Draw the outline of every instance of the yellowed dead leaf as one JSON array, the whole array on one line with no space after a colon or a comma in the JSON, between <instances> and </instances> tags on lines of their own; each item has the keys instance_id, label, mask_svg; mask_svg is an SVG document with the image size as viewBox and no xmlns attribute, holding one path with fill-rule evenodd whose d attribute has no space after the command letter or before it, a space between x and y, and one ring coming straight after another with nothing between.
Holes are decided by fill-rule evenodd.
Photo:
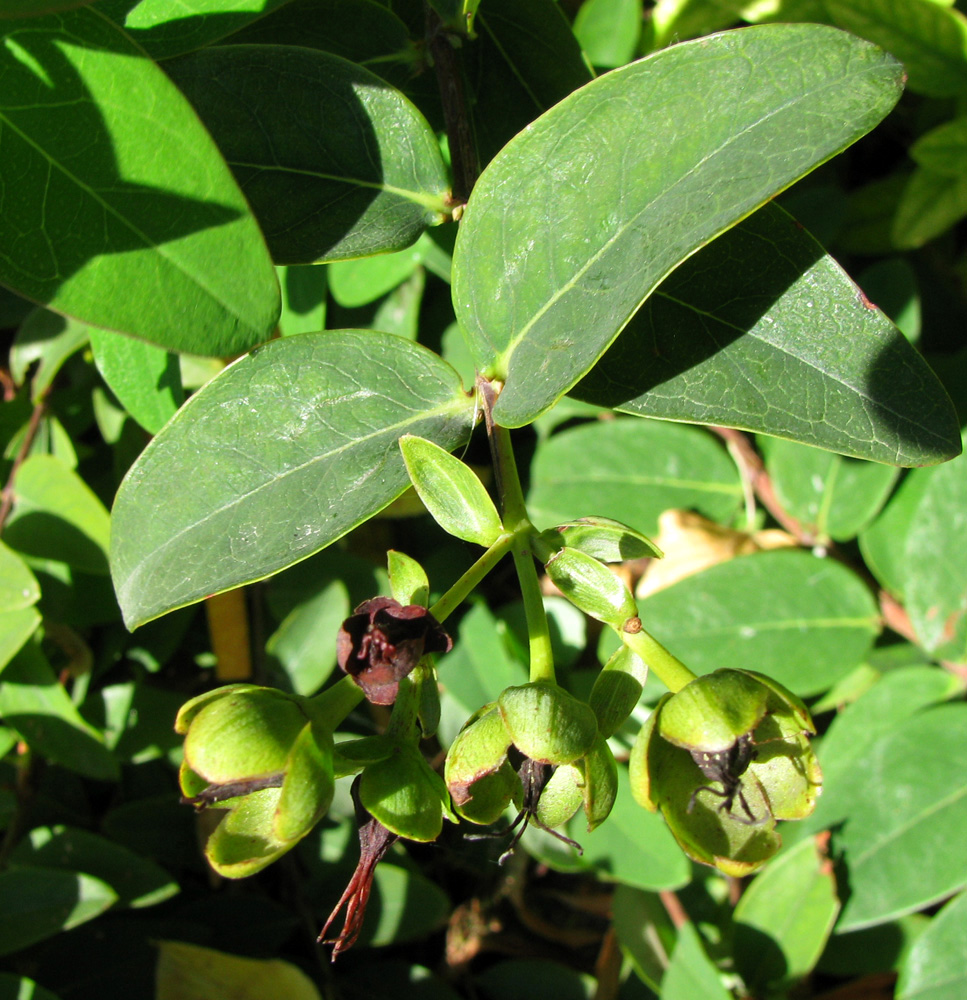
<instances>
[{"instance_id":1,"label":"yellowed dead leaf","mask_svg":"<svg viewBox=\"0 0 967 1000\"><path fill-rule=\"evenodd\" d=\"M720 562L758 551L786 547L795 547L797 543L794 537L779 529L768 529L750 534L725 527L690 511L672 509L663 512L659 519L659 533L656 542L666 555L660 560L651 560L646 571L639 580L634 594L639 598L645 597Z\"/></svg>"}]
</instances>

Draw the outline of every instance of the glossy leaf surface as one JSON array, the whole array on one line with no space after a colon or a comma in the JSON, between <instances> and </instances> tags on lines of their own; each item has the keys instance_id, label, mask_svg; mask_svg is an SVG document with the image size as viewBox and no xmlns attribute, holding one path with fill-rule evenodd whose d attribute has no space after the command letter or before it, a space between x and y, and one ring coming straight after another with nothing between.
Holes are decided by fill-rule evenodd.
<instances>
[{"instance_id":1,"label":"glossy leaf surface","mask_svg":"<svg viewBox=\"0 0 967 1000\"><path fill-rule=\"evenodd\" d=\"M847 146L883 117L899 96L900 74L898 63L868 44L821 26L768 26L727 33L679 45L599 78L566 99L505 147L480 178L466 209L455 251L453 295L456 313L482 371L506 380L494 417L507 426L524 425L548 408L589 369L659 282L688 256L810 170Z\"/></svg>"},{"instance_id":2,"label":"glossy leaf surface","mask_svg":"<svg viewBox=\"0 0 967 1000\"><path fill-rule=\"evenodd\" d=\"M400 250L413 243L428 226L442 221L449 185L437 141L425 119L401 93L371 72L331 54L292 46L218 46L193 53L165 67L189 100L214 138L253 209L276 264L304 264Z\"/></svg>"},{"instance_id":3,"label":"glossy leaf surface","mask_svg":"<svg viewBox=\"0 0 967 1000\"><path fill-rule=\"evenodd\" d=\"M776 206L765 207L697 253L664 281L593 370L573 391L578 398L635 414L753 430L846 454L898 465L933 464L959 453L959 425L944 388L928 366L887 318L869 302L843 270L798 223Z\"/></svg>"},{"instance_id":4,"label":"glossy leaf surface","mask_svg":"<svg viewBox=\"0 0 967 1000\"><path fill-rule=\"evenodd\" d=\"M951 766L967 743L967 706L956 704L936 707L917 714L874 745L865 756L862 769L851 770L848 785L841 793L850 796L850 817L836 841L837 849L842 850L850 887L838 927L843 930L866 927L920 909L967 885L967 861L958 841L967 821L967 782L962 772ZM911 857L917 858L916 866L905 863Z\"/></svg>"},{"instance_id":5,"label":"glossy leaf surface","mask_svg":"<svg viewBox=\"0 0 967 1000\"><path fill-rule=\"evenodd\" d=\"M773 551L745 556L721 563L639 601L640 616L648 629L696 674L721 668L750 669L769 675L802 697L823 691L862 661L880 627L877 609L863 581L838 563L793 551Z\"/></svg>"},{"instance_id":6,"label":"glossy leaf surface","mask_svg":"<svg viewBox=\"0 0 967 1000\"><path fill-rule=\"evenodd\" d=\"M6 184L18 178L16 203L7 204L0 227L0 281L25 296L63 314L181 351L230 356L268 337L279 312L278 286L262 238L242 195L217 150L178 90L119 29L90 7L47 17L5 23L5 44L0 53L0 121L5 149L2 168Z\"/></svg>"},{"instance_id":7,"label":"glossy leaf surface","mask_svg":"<svg viewBox=\"0 0 967 1000\"><path fill-rule=\"evenodd\" d=\"M429 438L446 448L454 448L467 434L473 409L453 369L424 349L393 336L366 331L330 331L275 340L236 362L195 394L138 459L119 490L113 513L112 572L126 622L130 627L212 593L265 577L318 551L387 505L408 483L397 439L409 431ZM172 483L187 487L172 499Z\"/></svg>"},{"instance_id":8,"label":"glossy leaf surface","mask_svg":"<svg viewBox=\"0 0 967 1000\"><path fill-rule=\"evenodd\" d=\"M591 515L615 518L648 535L657 535L659 513L669 508L694 508L711 519L726 520L741 503L742 489L735 465L722 447L711 436L699 430L665 423L620 419L583 425L554 435L537 449L531 471L531 485L527 500L531 517L540 528Z\"/></svg>"}]
</instances>

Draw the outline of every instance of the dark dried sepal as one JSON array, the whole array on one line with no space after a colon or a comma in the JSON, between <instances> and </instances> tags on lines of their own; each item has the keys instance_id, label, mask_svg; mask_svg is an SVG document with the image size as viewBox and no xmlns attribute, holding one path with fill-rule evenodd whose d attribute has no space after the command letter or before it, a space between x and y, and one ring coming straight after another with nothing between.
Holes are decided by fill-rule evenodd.
<instances>
[{"instance_id":1,"label":"dark dried sepal","mask_svg":"<svg viewBox=\"0 0 967 1000\"><path fill-rule=\"evenodd\" d=\"M343 623L337 639L337 660L341 669L353 678L372 704L392 705L397 697L399 681L413 670L426 653L449 652L453 641L426 608L419 605L403 605L389 597L378 597L361 603Z\"/></svg>"}]
</instances>

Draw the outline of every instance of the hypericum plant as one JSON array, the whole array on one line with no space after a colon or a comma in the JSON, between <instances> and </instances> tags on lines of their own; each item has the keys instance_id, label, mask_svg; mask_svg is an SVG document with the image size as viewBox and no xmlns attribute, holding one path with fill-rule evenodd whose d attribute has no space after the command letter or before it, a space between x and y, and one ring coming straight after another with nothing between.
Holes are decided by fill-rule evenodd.
<instances>
[{"instance_id":1,"label":"hypericum plant","mask_svg":"<svg viewBox=\"0 0 967 1000\"><path fill-rule=\"evenodd\" d=\"M629 589L606 565L658 551L639 531L590 510L551 528L533 524L517 471L512 431L533 424L567 396L629 414L751 430L897 466L936 464L960 452L959 426L943 389L910 344L773 198L865 134L891 110L903 87L901 64L872 44L825 25L766 25L721 33L666 49L592 80L550 0L514 14L515 0L430 4L421 45L389 6L367 10L382 29L337 55L325 36L331 3L264 4L262 19L213 0L188 33L149 0L103 2L3 24L0 82L4 167L21 180L0 217L0 280L23 296L97 328L90 340L103 376L155 436L129 470L112 509L111 571L125 622L132 629L177 608L264 578L309 557L381 512L411 484L440 526L485 552L435 603L423 569L397 555L391 597L374 595L343 625L338 662L349 675L319 693L291 695L243 685L189 701L177 723L186 736L181 790L192 803L226 810L206 849L214 869L233 878L260 870L303 838L329 807L335 780L353 778L363 849L336 952L356 938L374 864L397 838L432 842L447 820L489 825L514 806L546 828L562 824L583 807L590 830L606 820L616 797L617 767L607 741L635 709L647 667L670 689L642 730L631 760L635 797L660 811L689 855L737 875L757 868L779 848L775 820L808 816L821 786L808 710L782 684L757 672L755 663L698 677L654 638ZM276 338L282 273L286 307L294 305L302 266L399 253L408 247L452 282L453 311L476 377L472 385L426 344L375 329L320 329ZM530 679L478 708L451 746L442 778L419 750L440 718L433 654L450 648L445 622L507 554L514 560L526 614ZM535 18L561 66L553 88L533 93L523 59L520 87L532 103L520 116L499 90L467 103L464 82L514 18ZM619 646L584 703L558 683L537 563L567 600L610 630ZM237 358L176 410L169 352ZM453 456L483 416L492 454L495 502L469 467ZM362 698L393 708L385 732L334 743L337 728ZM396 86L433 67L442 96L413 103ZM331 272L348 307L357 291L351 269ZM451 259L432 230L458 226ZM24 13L66 5L23 2Z\"/></svg>"}]
</instances>

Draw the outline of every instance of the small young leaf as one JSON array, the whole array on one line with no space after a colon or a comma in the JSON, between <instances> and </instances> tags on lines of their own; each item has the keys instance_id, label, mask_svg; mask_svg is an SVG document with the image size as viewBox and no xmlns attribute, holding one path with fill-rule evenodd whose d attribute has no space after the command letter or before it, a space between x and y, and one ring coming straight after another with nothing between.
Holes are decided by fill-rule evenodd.
<instances>
[{"instance_id":1,"label":"small young leaf","mask_svg":"<svg viewBox=\"0 0 967 1000\"><path fill-rule=\"evenodd\" d=\"M434 443L412 435L404 435L399 443L410 479L428 511L442 528L456 537L487 547L495 541L502 529L501 521L493 502L477 476L462 462Z\"/></svg>"}]
</instances>

